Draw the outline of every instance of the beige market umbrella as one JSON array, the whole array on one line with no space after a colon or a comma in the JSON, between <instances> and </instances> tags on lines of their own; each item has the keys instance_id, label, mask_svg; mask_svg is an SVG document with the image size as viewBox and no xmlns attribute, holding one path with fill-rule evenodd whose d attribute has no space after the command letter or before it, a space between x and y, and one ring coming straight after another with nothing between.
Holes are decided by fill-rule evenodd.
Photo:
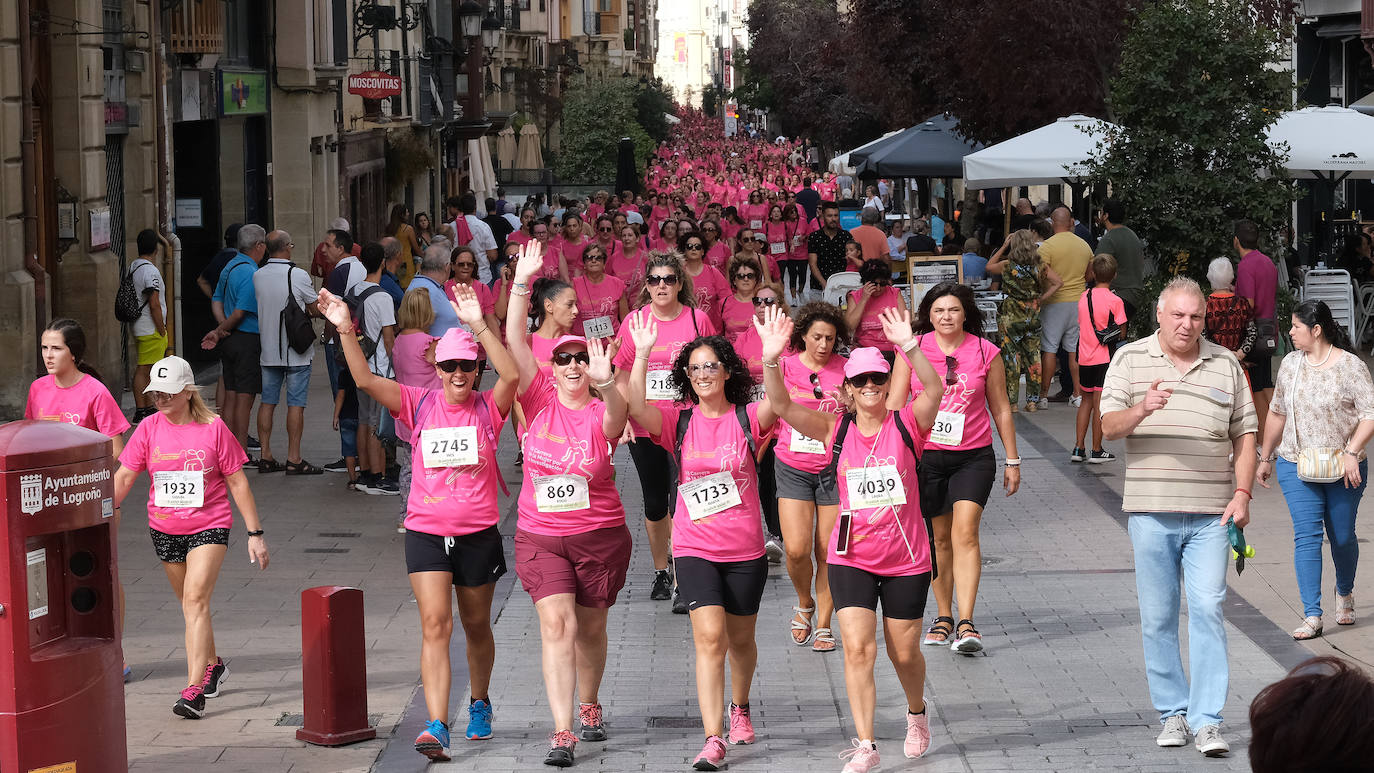
<instances>
[{"instance_id":1,"label":"beige market umbrella","mask_svg":"<svg viewBox=\"0 0 1374 773\"><path fill-rule=\"evenodd\" d=\"M497 158L499 166L504 169L514 168L517 158L517 144L516 135L512 127L507 126L499 132L497 140Z\"/></svg>"},{"instance_id":2,"label":"beige market umbrella","mask_svg":"<svg viewBox=\"0 0 1374 773\"><path fill-rule=\"evenodd\" d=\"M539 131L535 123L531 122L525 124L519 132L518 147L516 158L516 168L523 169L539 169L544 167L540 142Z\"/></svg>"},{"instance_id":3,"label":"beige market umbrella","mask_svg":"<svg viewBox=\"0 0 1374 773\"><path fill-rule=\"evenodd\" d=\"M469 187L480 205L485 198L493 195L495 184L494 175L489 174L490 163L484 137L480 139L469 140L467 144L469 167Z\"/></svg>"}]
</instances>

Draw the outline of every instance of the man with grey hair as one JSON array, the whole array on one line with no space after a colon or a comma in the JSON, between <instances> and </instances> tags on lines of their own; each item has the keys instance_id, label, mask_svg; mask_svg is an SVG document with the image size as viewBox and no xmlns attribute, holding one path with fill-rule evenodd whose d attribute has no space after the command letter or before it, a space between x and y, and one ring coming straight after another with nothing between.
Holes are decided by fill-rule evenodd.
<instances>
[{"instance_id":1,"label":"man with grey hair","mask_svg":"<svg viewBox=\"0 0 1374 773\"><path fill-rule=\"evenodd\" d=\"M1256 468L1256 412L1242 365L1227 349L1202 338L1207 301L1196 281L1178 276L1163 289L1157 303L1158 332L1119 348L1107 371L1101 399L1103 435L1109 439L1125 438L1127 463L1122 508L1128 515L1128 531L1132 542L1146 671L1152 700L1163 726L1155 742L1162 747L1184 747L1195 730L1195 747L1209 758L1230 752L1219 728L1229 680L1223 612L1229 556L1228 522L1242 529L1249 521L1250 492ZM1184 673L1179 642L1180 578L1188 598L1190 673Z\"/></svg>"},{"instance_id":2,"label":"man with grey hair","mask_svg":"<svg viewBox=\"0 0 1374 773\"><path fill-rule=\"evenodd\" d=\"M357 257L360 246L354 244L340 254L336 251L331 251L328 236L315 247L309 274L320 279L322 284L334 267L343 256L350 255ZM328 230L351 234L348 220L339 216L330 222Z\"/></svg>"},{"instance_id":3,"label":"man with grey hair","mask_svg":"<svg viewBox=\"0 0 1374 773\"><path fill-rule=\"evenodd\" d=\"M383 268L379 284L388 294L392 298L396 311L400 306L405 292L396 274L399 268L400 262L401 244L399 240L394 237L387 236L379 240L384 255Z\"/></svg>"},{"instance_id":4,"label":"man with grey hair","mask_svg":"<svg viewBox=\"0 0 1374 773\"><path fill-rule=\"evenodd\" d=\"M860 214L861 225L856 227L850 231L851 237L860 245L862 252L862 262L878 259L888 261L890 256L885 232L877 225L882 222L882 213L876 207L865 207ZM857 271L860 266L855 265L845 270Z\"/></svg>"},{"instance_id":5,"label":"man with grey hair","mask_svg":"<svg viewBox=\"0 0 1374 773\"><path fill-rule=\"evenodd\" d=\"M452 255L449 245L432 244L424 250L417 275L411 279L410 289L422 288L428 292L435 314L435 319L428 332L432 336L439 337L449 330L460 325L456 312L450 303L444 284L450 279Z\"/></svg>"},{"instance_id":6,"label":"man with grey hair","mask_svg":"<svg viewBox=\"0 0 1374 773\"><path fill-rule=\"evenodd\" d=\"M256 396L261 390L261 380L259 323L253 277L267 253L267 234L260 225L248 224L239 229L237 240L238 254L224 267L212 297L212 304L218 304L219 312L215 316L223 321L204 336L201 343L202 349L219 351L225 390L224 405L219 407L225 422L246 451L249 414Z\"/></svg>"},{"instance_id":7,"label":"man with grey hair","mask_svg":"<svg viewBox=\"0 0 1374 773\"><path fill-rule=\"evenodd\" d=\"M307 273L295 265L292 256L292 240L288 231L276 230L267 235L267 261L252 275L259 320L261 351L260 356L262 395L257 417L261 455L258 468L260 473L284 470L290 475L313 475L323 473L322 469L304 460L301 455L301 439L313 360L314 342L302 353L293 348L288 338L286 307L291 303L311 316L318 316L317 295ZM286 393L288 446L285 465L275 459L271 447L275 409L280 400L283 385Z\"/></svg>"}]
</instances>

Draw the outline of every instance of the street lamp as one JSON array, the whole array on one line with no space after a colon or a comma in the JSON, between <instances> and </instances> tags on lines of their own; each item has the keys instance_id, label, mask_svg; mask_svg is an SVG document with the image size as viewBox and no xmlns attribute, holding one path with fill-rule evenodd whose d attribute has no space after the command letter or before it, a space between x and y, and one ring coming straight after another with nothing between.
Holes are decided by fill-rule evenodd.
<instances>
[{"instance_id":1,"label":"street lamp","mask_svg":"<svg viewBox=\"0 0 1374 773\"><path fill-rule=\"evenodd\" d=\"M475 0L464 0L458 8L462 37L470 39L482 35L482 19L485 13L483 6Z\"/></svg>"},{"instance_id":2,"label":"street lamp","mask_svg":"<svg viewBox=\"0 0 1374 773\"><path fill-rule=\"evenodd\" d=\"M493 15L487 15L482 20L480 26L482 41L489 57L494 57L496 51L500 44L502 28L501 22Z\"/></svg>"}]
</instances>

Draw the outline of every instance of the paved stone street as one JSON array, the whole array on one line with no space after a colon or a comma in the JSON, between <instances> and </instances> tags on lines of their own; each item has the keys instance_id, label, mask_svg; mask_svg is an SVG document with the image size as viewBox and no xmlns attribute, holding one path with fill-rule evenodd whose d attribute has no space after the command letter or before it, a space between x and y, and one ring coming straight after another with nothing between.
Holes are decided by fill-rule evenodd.
<instances>
[{"instance_id":1,"label":"paved stone street","mask_svg":"<svg viewBox=\"0 0 1374 773\"><path fill-rule=\"evenodd\" d=\"M1118 504L1122 463L1091 467L1067 463L1073 408L1058 406L1033 416L1019 414L1024 489L1010 500L995 490L982 527L985 569L976 617L990 651L986 657L955 656L943 649L926 648L934 746L926 758L914 762L901 756L903 696L883 654L878 661L878 740L887 770L962 771L1031 770L1248 770L1246 708L1257 691L1311 652L1338 650L1370 663L1370 643L1361 626L1336 632L1309 651L1284 634L1296 619L1287 510L1277 490L1259 493L1249 537L1261 550L1241 579L1233 574L1227 615L1232 681L1225 728L1234 752L1228 759L1205 760L1190 747L1166 750L1154 746L1157 723L1145 683L1129 543ZM184 680L181 615L147 539L138 487L126 503L120 550L129 606L125 649L136 678L128 687L130 760L135 770L185 770L187 763L223 771L416 771L427 766L410 745L425 717L417 688L418 620L405 578L401 536L393 530L399 500L348 492L343 474L297 479L249 473L274 553L266 573L247 563L241 528L237 529L213 604L218 647L231 669L226 688L199 723L180 719L169 711ZM578 768L611 771L685 770L700 746L688 621L647 598L650 569L647 548L637 545L628 585L610 616L610 658L602 692L611 740L578 745ZM822 655L791 645L786 629L793 598L783 568L773 566L758 629L760 661L752 699L758 744L728 749L731 770L837 770L852 731L843 684L842 652ZM354 585L366 591L369 707L379 738L340 749L312 748L294 739L301 713L299 591L326 584ZM455 707L454 769L539 770L551 724L539 668L539 635L533 607L511 572L497 587L497 667L491 690L496 710L495 738L478 743L460 740L465 714ZM317 366L307 418L307 428L328 427L327 377ZM319 465L337 458L337 438L318 429L305 443L305 456ZM619 453L619 484L629 513L639 512L638 483L626 453ZM461 633L455 640L453 706L464 706ZM513 491L519 480L508 432L501 462ZM514 510L503 496L503 534L514 533ZM632 531L642 543L642 524L632 515ZM1356 594L1371 598L1366 579Z\"/></svg>"}]
</instances>

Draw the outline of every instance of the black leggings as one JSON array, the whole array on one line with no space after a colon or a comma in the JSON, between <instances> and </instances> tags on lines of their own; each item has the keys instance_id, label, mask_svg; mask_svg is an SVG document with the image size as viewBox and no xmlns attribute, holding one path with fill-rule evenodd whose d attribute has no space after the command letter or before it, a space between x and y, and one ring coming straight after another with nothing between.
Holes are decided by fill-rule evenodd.
<instances>
[{"instance_id":1,"label":"black leggings","mask_svg":"<svg viewBox=\"0 0 1374 773\"><path fill-rule=\"evenodd\" d=\"M643 495L645 518L650 521L659 521L671 514L671 507L676 501L676 487L671 477L672 457L668 451L648 437L636 437L629 446L629 451L636 468Z\"/></svg>"},{"instance_id":2,"label":"black leggings","mask_svg":"<svg viewBox=\"0 0 1374 773\"><path fill-rule=\"evenodd\" d=\"M777 536L781 534L778 511L778 500L776 492L775 455L774 451L775 443L769 442L767 450L757 467L761 506L767 535Z\"/></svg>"},{"instance_id":3,"label":"black leggings","mask_svg":"<svg viewBox=\"0 0 1374 773\"><path fill-rule=\"evenodd\" d=\"M783 276L783 282L785 286L799 289L804 288L807 275L809 271L809 263L805 260L787 260L780 262L780 272Z\"/></svg>"}]
</instances>

